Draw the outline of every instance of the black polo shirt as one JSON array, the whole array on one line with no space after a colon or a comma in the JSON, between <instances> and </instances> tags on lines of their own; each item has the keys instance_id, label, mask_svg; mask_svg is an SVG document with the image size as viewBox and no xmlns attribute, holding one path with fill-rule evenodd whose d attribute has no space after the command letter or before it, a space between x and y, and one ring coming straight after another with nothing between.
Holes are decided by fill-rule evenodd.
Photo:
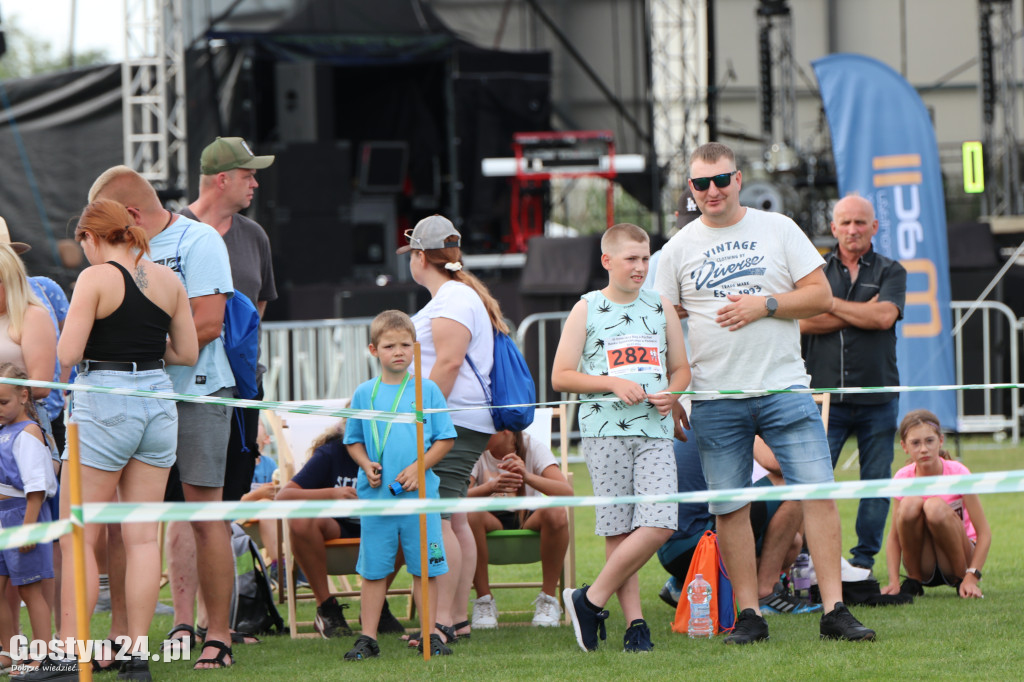
<instances>
[{"instance_id":1,"label":"black polo shirt","mask_svg":"<svg viewBox=\"0 0 1024 682\"><path fill-rule=\"evenodd\" d=\"M803 353L813 388L844 387L864 387L900 385L896 357L896 334L895 322L891 328L883 330L870 330L851 327L827 334L807 335L802 336ZM877 295L880 302L886 301L895 304L899 311L897 320L902 319L906 292L906 271L900 263L877 253L872 249L860 258L857 280L852 283L848 268L841 262L837 246L825 258L825 273L835 297L856 302L866 302ZM833 401L854 404L883 404L897 397L898 393L879 393L875 394L841 394L833 396Z\"/></svg>"}]
</instances>

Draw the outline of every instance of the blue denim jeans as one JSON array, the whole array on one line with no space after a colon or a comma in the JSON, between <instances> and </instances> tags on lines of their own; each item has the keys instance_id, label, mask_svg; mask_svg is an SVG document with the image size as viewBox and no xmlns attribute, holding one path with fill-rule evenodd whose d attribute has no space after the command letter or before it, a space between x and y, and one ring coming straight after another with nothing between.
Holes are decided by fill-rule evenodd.
<instances>
[{"instance_id":1,"label":"blue denim jeans","mask_svg":"<svg viewBox=\"0 0 1024 682\"><path fill-rule=\"evenodd\" d=\"M856 436L859 452L860 480L891 479L899 400L894 399L886 403L875 405L857 405L831 402L829 415L828 438L833 467L837 464L843 445L851 435ZM862 498L859 503L856 525L858 544L851 549L852 563L869 568L873 566L875 556L881 547L890 503L889 498Z\"/></svg>"},{"instance_id":2,"label":"blue denim jeans","mask_svg":"<svg viewBox=\"0 0 1024 682\"><path fill-rule=\"evenodd\" d=\"M776 394L757 397L692 401L691 423L696 436L703 469L709 490L750 487L752 471L754 437L759 434L776 455L788 484L828 483L834 481L825 433L820 414L810 394ZM742 508L747 502L711 502L708 507L715 515L724 515Z\"/></svg>"}]
</instances>

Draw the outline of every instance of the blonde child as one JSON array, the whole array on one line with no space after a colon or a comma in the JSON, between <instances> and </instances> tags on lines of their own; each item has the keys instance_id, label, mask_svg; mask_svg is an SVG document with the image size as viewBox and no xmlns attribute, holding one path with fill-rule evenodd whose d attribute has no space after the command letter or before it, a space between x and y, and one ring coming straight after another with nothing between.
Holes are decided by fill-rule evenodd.
<instances>
[{"instance_id":1,"label":"blonde child","mask_svg":"<svg viewBox=\"0 0 1024 682\"><path fill-rule=\"evenodd\" d=\"M0 527L6 528L51 521L50 507L45 501L57 493L57 485L49 449L45 443L28 387L0 383ZM49 641L51 633L50 612L43 591L43 580L54 577L51 542L0 550L0 595L5 593L8 583L15 585L27 608L33 636L36 640ZM9 646L17 629L5 605L0 610L0 642L3 650L15 653ZM24 371L10 363L1 363L0 377L25 380L27 376Z\"/></svg>"},{"instance_id":2,"label":"blonde child","mask_svg":"<svg viewBox=\"0 0 1024 682\"><path fill-rule=\"evenodd\" d=\"M380 613L385 599L388 575L393 571L399 547L403 550L409 572L413 575L414 594L421 610L422 588L419 515L401 516L366 516L361 519L363 541L360 545L356 571L363 577L361 589L361 616L363 633L345 656L346 661L380 656L376 639ZM356 488L360 499L392 499L418 489L416 424L380 422L361 419L349 419L344 440L351 456L360 466ZM389 310L378 315L371 324L369 352L380 361L381 373L377 379L364 382L355 390L351 408L398 412L415 412L415 391L409 372L416 335L414 323L404 312ZM446 455L454 443L456 432L447 413L427 414L424 429L426 498L438 498L439 478L429 469ZM427 514L428 580L430 612L428 622L434 621L436 598L436 576L447 572L439 513ZM446 401L435 382L423 378L423 408L428 409L446 408ZM451 653L435 624L434 632L413 638L429 641L431 655L446 655Z\"/></svg>"},{"instance_id":3,"label":"blonde child","mask_svg":"<svg viewBox=\"0 0 1024 682\"><path fill-rule=\"evenodd\" d=\"M669 393L684 390L691 381L681 326L673 305L653 291L642 289L649 269L650 249L648 233L632 224L617 224L603 235L601 264L609 273L608 287L584 295L569 314L554 360L551 385L558 391L579 393L582 400L617 397L617 402L591 402L580 409L581 444L596 495L608 496L668 494L676 492L677 484L674 453L672 409L678 398ZM597 649L599 631L603 640L608 613L603 607L614 593L618 596L628 627L624 636L624 651L646 652L654 648L641 609L637 572L677 528L677 505L619 504L596 508L596 533L606 538L606 564L590 587L563 590L563 602L572 620L578 644L585 652Z\"/></svg>"},{"instance_id":4,"label":"blonde child","mask_svg":"<svg viewBox=\"0 0 1024 682\"><path fill-rule=\"evenodd\" d=\"M983 596L979 583L982 569L991 545L992 534L978 497L975 493L897 497L893 501L892 524L886 547L889 583L882 591L886 594L902 593L920 597L924 587L948 585L957 589L959 596L978 598ZM919 409L906 414L900 426L900 443L911 461L894 475L894 479L969 474L969 470L962 463L952 460L942 447L944 440L938 418L929 410ZM899 585L899 568L901 559L909 578Z\"/></svg>"}]
</instances>

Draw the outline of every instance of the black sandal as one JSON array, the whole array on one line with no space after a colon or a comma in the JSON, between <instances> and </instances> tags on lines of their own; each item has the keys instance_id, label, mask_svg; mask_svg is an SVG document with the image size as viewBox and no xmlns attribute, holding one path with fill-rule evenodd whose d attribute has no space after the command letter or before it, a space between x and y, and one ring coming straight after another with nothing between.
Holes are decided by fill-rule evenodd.
<instances>
[{"instance_id":1,"label":"black sandal","mask_svg":"<svg viewBox=\"0 0 1024 682\"><path fill-rule=\"evenodd\" d=\"M246 633L235 631L231 631L230 634L232 644L260 644L261 640L253 634ZM208 629L203 627L196 627L196 633L200 639L205 641ZM249 638L256 641L247 642L245 638Z\"/></svg>"},{"instance_id":2,"label":"black sandal","mask_svg":"<svg viewBox=\"0 0 1024 682\"><path fill-rule=\"evenodd\" d=\"M234 666L233 654L232 649L222 642L215 640L209 640L204 642L203 647L215 648L219 652L218 655L212 658L201 658L197 660L195 665L206 663L213 663L215 668L228 668ZM231 657L231 663L226 663L225 657ZM194 666L193 670L201 670Z\"/></svg>"},{"instance_id":3,"label":"black sandal","mask_svg":"<svg viewBox=\"0 0 1024 682\"><path fill-rule=\"evenodd\" d=\"M196 630L190 625L182 623L174 626L167 634L163 643L164 647L171 645L175 641L182 641L186 639L185 637L173 637L176 633L183 632L188 634L189 644L190 648L195 646L198 642L199 638Z\"/></svg>"},{"instance_id":4,"label":"black sandal","mask_svg":"<svg viewBox=\"0 0 1024 682\"><path fill-rule=\"evenodd\" d=\"M435 628L439 630L443 634L447 644L452 645L456 644L460 638L457 634L455 626L446 626L439 623L435 623Z\"/></svg>"},{"instance_id":5,"label":"black sandal","mask_svg":"<svg viewBox=\"0 0 1024 682\"><path fill-rule=\"evenodd\" d=\"M122 661L114 660L104 667L96 658L91 658L91 665L93 673L114 672L120 672L122 665ZM119 647L111 640L97 640L95 650L100 650L104 642L110 642L110 645L112 654L117 651Z\"/></svg>"},{"instance_id":6,"label":"black sandal","mask_svg":"<svg viewBox=\"0 0 1024 682\"><path fill-rule=\"evenodd\" d=\"M449 645L456 644L459 638L456 634L454 628L437 623L435 623L435 627L444 635L445 643ZM422 652L422 632L415 632L406 639L408 648L418 648ZM431 635L437 637L441 635Z\"/></svg>"},{"instance_id":7,"label":"black sandal","mask_svg":"<svg viewBox=\"0 0 1024 682\"><path fill-rule=\"evenodd\" d=\"M430 634L430 652L431 656L439 656L450 655L453 653L449 646L445 644L441 636L436 634ZM418 650L421 654L423 651L423 642L419 642Z\"/></svg>"},{"instance_id":8,"label":"black sandal","mask_svg":"<svg viewBox=\"0 0 1024 682\"><path fill-rule=\"evenodd\" d=\"M458 630L471 625L471 621L467 620L455 624L450 628L455 632L458 639L463 640L469 640L471 637L471 632L463 634L459 634Z\"/></svg>"},{"instance_id":9,"label":"black sandal","mask_svg":"<svg viewBox=\"0 0 1024 682\"><path fill-rule=\"evenodd\" d=\"M380 651L378 641L366 635L361 635L356 641L354 647L344 655L344 660L349 661L363 660L369 658L380 657Z\"/></svg>"}]
</instances>

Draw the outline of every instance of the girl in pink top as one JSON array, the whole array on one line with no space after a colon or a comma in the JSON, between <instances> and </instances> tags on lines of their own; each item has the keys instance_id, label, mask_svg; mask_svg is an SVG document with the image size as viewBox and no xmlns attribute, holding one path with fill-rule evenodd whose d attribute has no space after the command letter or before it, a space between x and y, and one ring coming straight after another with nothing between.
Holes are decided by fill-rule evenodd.
<instances>
[{"instance_id":1,"label":"girl in pink top","mask_svg":"<svg viewBox=\"0 0 1024 682\"><path fill-rule=\"evenodd\" d=\"M901 593L919 596L923 594L923 586L949 585L956 587L960 597L982 597L979 580L991 543L991 532L977 495L948 494L900 497L893 498L893 520L887 543L887 557L889 584L881 591L885 594ZM901 444L911 462L899 470L893 478L970 474L966 466L951 459L942 447L944 440L938 418L932 412L922 409L909 412L900 425ZM899 585L899 570L901 558L908 577Z\"/></svg>"}]
</instances>

